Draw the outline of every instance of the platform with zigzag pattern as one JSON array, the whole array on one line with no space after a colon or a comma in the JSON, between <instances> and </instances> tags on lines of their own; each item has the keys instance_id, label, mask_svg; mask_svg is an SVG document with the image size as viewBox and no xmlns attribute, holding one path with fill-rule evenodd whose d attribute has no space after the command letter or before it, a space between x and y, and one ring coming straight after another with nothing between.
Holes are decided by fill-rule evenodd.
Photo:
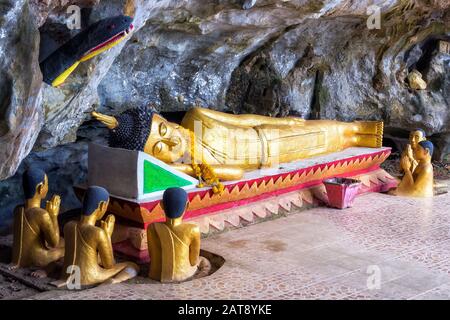
<instances>
[{"instance_id":1,"label":"platform with zigzag pattern","mask_svg":"<svg viewBox=\"0 0 450 320\"><path fill-rule=\"evenodd\" d=\"M343 151L286 164L281 164L279 168L268 170L259 170L248 172L242 180L225 183L225 190L221 195L212 193L211 188L196 188L192 179L187 189L189 196L189 211L184 215L187 220L257 202L276 196L320 185L324 179L332 177L350 177L361 176L365 185L370 184L371 179L375 181L378 186L375 191L384 191L396 185L396 180L380 168L380 164L384 162L391 153L391 148L349 148ZM162 196L162 192L151 193L140 198L131 198L111 192L111 199L108 211L138 227L145 228L148 224L164 220L164 214L159 204ZM136 155L134 165L139 166L138 159L140 155ZM78 193L82 193L84 188L78 188ZM135 174L140 170L136 170L129 171Z\"/></svg>"}]
</instances>

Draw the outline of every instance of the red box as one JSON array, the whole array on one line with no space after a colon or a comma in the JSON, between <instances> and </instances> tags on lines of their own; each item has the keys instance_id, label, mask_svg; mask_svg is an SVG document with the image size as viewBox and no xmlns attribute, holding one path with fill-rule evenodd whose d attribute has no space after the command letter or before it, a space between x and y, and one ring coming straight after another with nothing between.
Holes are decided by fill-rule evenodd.
<instances>
[{"instance_id":1,"label":"red box","mask_svg":"<svg viewBox=\"0 0 450 320\"><path fill-rule=\"evenodd\" d=\"M357 194L361 184L361 181L355 179L343 178L332 178L326 179L323 182L326 188L328 199L328 205L335 208L341 209L348 208L353 206L353 202Z\"/></svg>"}]
</instances>

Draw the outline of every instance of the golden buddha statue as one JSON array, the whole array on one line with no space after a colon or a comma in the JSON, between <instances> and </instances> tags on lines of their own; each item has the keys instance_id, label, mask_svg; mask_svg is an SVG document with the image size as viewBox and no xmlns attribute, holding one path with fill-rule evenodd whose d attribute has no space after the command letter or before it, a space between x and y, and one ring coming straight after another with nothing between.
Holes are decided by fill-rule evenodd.
<instances>
[{"instance_id":1,"label":"golden buddha statue","mask_svg":"<svg viewBox=\"0 0 450 320\"><path fill-rule=\"evenodd\" d=\"M163 282L177 282L186 280L192 277L203 268L208 268L209 263L204 257L200 257L200 232L199 227L194 224L182 223L182 217L188 206L188 197L186 191L180 188L169 188L164 192L161 204L166 216L166 221L163 223L154 223L149 226L147 230L149 255L151 260L150 265L149 278Z\"/></svg>"},{"instance_id":2,"label":"golden buddha statue","mask_svg":"<svg viewBox=\"0 0 450 320\"><path fill-rule=\"evenodd\" d=\"M111 236L114 229L115 219L113 215L109 215L104 221L101 221L108 208L109 200L109 194L104 188L92 186L86 192L83 202L82 215L79 221L72 221L66 224L64 228L64 234L66 241L66 251L64 259L64 265L62 277L63 281L55 283L58 286L66 285L73 266L78 267L80 272L80 286L95 285L105 283L109 284L118 283L136 277L139 271L139 267L135 264L131 262L115 263L111 240ZM98 221L100 221L100 227L95 226Z\"/></svg>"},{"instance_id":3,"label":"golden buddha statue","mask_svg":"<svg viewBox=\"0 0 450 320\"><path fill-rule=\"evenodd\" d=\"M51 264L64 256L64 242L60 235L58 222L58 218L60 206L60 197L56 195L46 203L46 209L41 208L41 201L46 198L48 191L48 178L44 171L36 168L31 168L23 174L23 187L26 200L24 206L17 207L14 213L13 241L12 260L12 268L23 267L37 267L42 269L32 273L32 276L39 277L45 277L49 271L47 269Z\"/></svg>"},{"instance_id":4,"label":"golden buddha statue","mask_svg":"<svg viewBox=\"0 0 450 320\"><path fill-rule=\"evenodd\" d=\"M402 153L401 158L408 158L411 164L410 172L414 172L414 171L418 164L418 162L414 157L415 151L417 147L419 142L424 141L426 140L426 136L425 132L421 129L417 129L411 132L410 133L409 138L409 142ZM403 171L402 167L400 170Z\"/></svg>"},{"instance_id":5,"label":"golden buddha statue","mask_svg":"<svg viewBox=\"0 0 450 320\"><path fill-rule=\"evenodd\" d=\"M414 151L414 157L418 162L418 163L413 172L411 169L412 163L408 157L401 157L401 166L405 173L397 188L390 193L394 195L417 197L432 197L434 194L434 186L433 167L431 161L434 147L431 141L420 141Z\"/></svg>"},{"instance_id":6,"label":"golden buddha statue","mask_svg":"<svg viewBox=\"0 0 450 320\"><path fill-rule=\"evenodd\" d=\"M234 115L202 108L192 108L185 115L180 125L168 121L146 107L126 111L117 117L107 116L96 112L92 113L93 117L105 124L111 131L109 145L113 147L142 151L171 165L181 171L197 178L207 165L220 180L236 180L241 179L245 171L276 166L280 163L286 163L306 158L339 151L349 147L382 147L383 122L373 121L348 123L329 120L306 120L294 117L278 118L256 115ZM194 164L201 163L200 168Z\"/></svg>"}]
</instances>

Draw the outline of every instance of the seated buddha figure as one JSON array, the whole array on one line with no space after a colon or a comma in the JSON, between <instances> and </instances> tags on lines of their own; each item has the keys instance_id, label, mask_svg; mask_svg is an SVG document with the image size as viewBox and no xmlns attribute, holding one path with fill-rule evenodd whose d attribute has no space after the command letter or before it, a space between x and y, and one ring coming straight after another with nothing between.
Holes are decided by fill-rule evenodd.
<instances>
[{"instance_id":1,"label":"seated buddha figure","mask_svg":"<svg viewBox=\"0 0 450 320\"><path fill-rule=\"evenodd\" d=\"M64 228L64 234L66 241L66 251L64 259L64 267L62 273L63 280L54 284L58 286L63 286L70 280L68 279L72 273L72 266L78 267L80 272L80 286L95 285L105 283L109 284L118 283L135 277L138 273L139 269L137 265L131 262L115 263L111 239L114 228L115 220L113 215L109 215L104 221L101 220L106 212L109 204L109 193L103 188L95 186L91 186L87 190L83 200L82 214L79 221L72 221L67 223ZM100 222L100 227L96 226L96 222Z\"/></svg>"},{"instance_id":2,"label":"seated buddha figure","mask_svg":"<svg viewBox=\"0 0 450 320\"><path fill-rule=\"evenodd\" d=\"M414 157L415 151L417 147L419 142L424 141L426 140L426 136L424 131L421 129L417 129L415 130L410 132L409 139L409 143L406 147L402 153L401 158L407 157L411 164L410 172L414 172L414 171L418 164L418 162ZM400 170L403 171L402 167Z\"/></svg>"},{"instance_id":3,"label":"seated buddha figure","mask_svg":"<svg viewBox=\"0 0 450 320\"><path fill-rule=\"evenodd\" d=\"M24 206L17 207L14 213L13 242L12 259L12 268L23 267L37 267L41 269L32 273L33 276L40 277L45 277L47 274L46 268L64 256L64 242L60 235L58 222L58 218L60 206L60 197L56 195L49 201L46 202L46 209L41 208L41 201L46 198L48 191L48 178L44 171L36 168L31 168L23 173L23 187L26 200Z\"/></svg>"},{"instance_id":4,"label":"seated buddha figure","mask_svg":"<svg viewBox=\"0 0 450 320\"><path fill-rule=\"evenodd\" d=\"M408 157L401 157L401 166L405 173L397 188L391 192L391 194L403 196L420 197L432 197L434 194L434 186L433 167L431 161L434 147L431 141L420 141L414 151L414 158L419 162L413 171L411 171L411 162Z\"/></svg>"},{"instance_id":5,"label":"seated buddha figure","mask_svg":"<svg viewBox=\"0 0 450 320\"><path fill-rule=\"evenodd\" d=\"M237 180L242 178L244 172L262 168L275 167L279 164L339 151L349 147L382 147L383 123L375 121L347 123L329 120L306 120L294 117L278 118L256 115L235 115L196 107L189 110L185 115L180 125L168 121L147 107L128 110L116 117L107 116L93 111L93 117L103 122L110 130L110 146L120 148L142 151L170 165L183 172L195 177L199 176L198 167L192 164L208 165L220 180Z\"/></svg>"},{"instance_id":6,"label":"seated buddha figure","mask_svg":"<svg viewBox=\"0 0 450 320\"><path fill-rule=\"evenodd\" d=\"M188 206L188 197L186 191L180 188L169 188L164 192L161 204L166 216L165 222L151 224L147 230L149 256L151 257L149 278L163 282L177 282L186 280L194 276L197 272L201 273L201 269L206 268L209 262L204 258L199 256L200 252L200 229L194 224L182 223L182 217Z\"/></svg>"}]
</instances>

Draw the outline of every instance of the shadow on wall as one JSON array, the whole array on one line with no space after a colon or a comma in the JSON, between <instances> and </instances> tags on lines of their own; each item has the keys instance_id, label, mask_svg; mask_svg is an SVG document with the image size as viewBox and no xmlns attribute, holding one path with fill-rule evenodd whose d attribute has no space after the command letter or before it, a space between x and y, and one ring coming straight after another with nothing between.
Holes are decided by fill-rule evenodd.
<instances>
[{"instance_id":1,"label":"shadow on wall","mask_svg":"<svg viewBox=\"0 0 450 320\"><path fill-rule=\"evenodd\" d=\"M6 180L0 182L0 234L6 234L10 232L12 224L12 214L15 207L23 203L22 174L28 167L32 165L42 169L47 173L49 181L49 189L48 198L50 199L53 194L59 194L62 200L61 207L61 212L80 207L81 204L76 196L72 187L85 182L87 177L87 151L89 142L94 142L102 144L106 144L107 129L96 123L87 123L79 128L77 142L59 146L49 150L32 152L22 163L14 176Z\"/></svg>"}]
</instances>

